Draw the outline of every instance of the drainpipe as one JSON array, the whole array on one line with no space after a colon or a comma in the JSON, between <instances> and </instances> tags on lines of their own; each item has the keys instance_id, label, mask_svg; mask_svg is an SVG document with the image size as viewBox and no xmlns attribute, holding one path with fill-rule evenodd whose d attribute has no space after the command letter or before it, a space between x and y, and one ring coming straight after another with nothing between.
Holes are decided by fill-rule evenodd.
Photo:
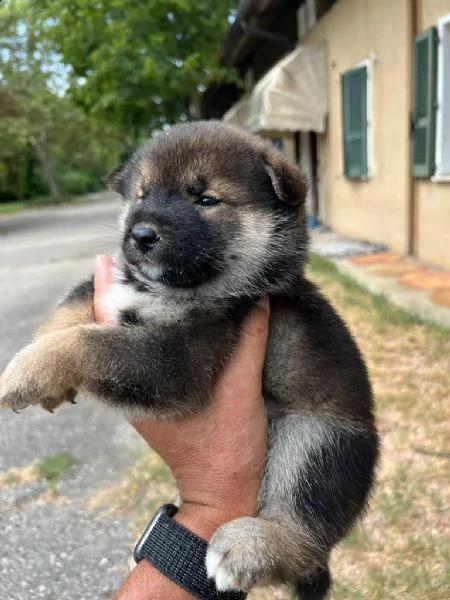
<instances>
[{"instance_id":1,"label":"drainpipe","mask_svg":"<svg viewBox=\"0 0 450 600\"><path fill-rule=\"evenodd\" d=\"M406 0L406 15L408 30L407 65L407 101L409 122L408 135L408 145L406 176L407 214L406 251L408 256L414 256L416 252L416 225L417 209L415 200L415 183L412 170L412 154L413 150L412 137L412 113L413 91L413 41L417 31L417 0Z\"/></svg>"}]
</instances>

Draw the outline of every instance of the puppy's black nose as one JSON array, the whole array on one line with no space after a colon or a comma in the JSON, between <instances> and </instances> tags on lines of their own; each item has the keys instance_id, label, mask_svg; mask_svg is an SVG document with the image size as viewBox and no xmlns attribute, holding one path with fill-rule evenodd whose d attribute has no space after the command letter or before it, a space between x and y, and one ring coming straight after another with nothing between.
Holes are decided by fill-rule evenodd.
<instances>
[{"instance_id":1,"label":"puppy's black nose","mask_svg":"<svg viewBox=\"0 0 450 600\"><path fill-rule=\"evenodd\" d=\"M135 241L136 245L144 252L146 252L159 240L159 236L157 232L153 229L145 225L135 225L132 229L130 233L131 238Z\"/></svg>"}]
</instances>

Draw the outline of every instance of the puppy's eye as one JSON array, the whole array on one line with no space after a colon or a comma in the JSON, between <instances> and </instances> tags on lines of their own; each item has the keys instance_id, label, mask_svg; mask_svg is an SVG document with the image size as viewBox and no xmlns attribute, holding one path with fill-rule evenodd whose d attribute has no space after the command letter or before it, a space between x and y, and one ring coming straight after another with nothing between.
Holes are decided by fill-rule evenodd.
<instances>
[{"instance_id":1,"label":"puppy's eye","mask_svg":"<svg viewBox=\"0 0 450 600\"><path fill-rule=\"evenodd\" d=\"M197 205L208 207L213 206L221 202L220 201L220 200L212 196L208 195L202 195L196 202Z\"/></svg>"}]
</instances>

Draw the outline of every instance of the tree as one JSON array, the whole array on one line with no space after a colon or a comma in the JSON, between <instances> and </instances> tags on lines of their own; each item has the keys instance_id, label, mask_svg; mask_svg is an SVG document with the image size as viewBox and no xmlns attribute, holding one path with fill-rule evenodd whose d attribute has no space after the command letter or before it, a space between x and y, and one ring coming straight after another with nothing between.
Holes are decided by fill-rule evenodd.
<instances>
[{"instance_id":1,"label":"tree","mask_svg":"<svg viewBox=\"0 0 450 600\"><path fill-rule=\"evenodd\" d=\"M237 0L223 0L217 3L206 0L148 0L142 3L131 0L41 0L36 18L39 30L54 46L72 70L70 92L86 109L106 120L117 123L133 140L164 124L189 119L191 107L198 101L201 92L208 83L217 79L232 78L232 74L220 67L218 59L221 41L228 27L228 17Z\"/></svg>"},{"instance_id":2,"label":"tree","mask_svg":"<svg viewBox=\"0 0 450 600\"><path fill-rule=\"evenodd\" d=\"M24 152L28 144L33 145L37 157L42 166L51 195L56 201L62 197L55 176L52 161L48 149L48 137L55 121L55 109L58 99L50 90L48 85L51 63L44 45L38 38L24 17L29 6L28 2L20 1L16 3L7 2L2 9L2 18L0 22L0 34L2 41L0 56L0 98L2 102L0 112L0 138L13 140L15 149Z\"/></svg>"},{"instance_id":3,"label":"tree","mask_svg":"<svg viewBox=\"0 0 450 600\"><path fill-rule=\"evenodd\" d=\"M0 24L0 194L5 198L14 197L21 198L36 190L30 190L35 164L39 164L49 192L54 200L60 200L64 191L80 193L92 185L117 161L122 149L122 142L114 129L104 124L100 127L96 120L88 117L65 93L67 71L49 42L35 26L35 8L31 0L7 1L2 8ZM37 184L37 193L44 192Z\"/></svg>"}]
</instances>

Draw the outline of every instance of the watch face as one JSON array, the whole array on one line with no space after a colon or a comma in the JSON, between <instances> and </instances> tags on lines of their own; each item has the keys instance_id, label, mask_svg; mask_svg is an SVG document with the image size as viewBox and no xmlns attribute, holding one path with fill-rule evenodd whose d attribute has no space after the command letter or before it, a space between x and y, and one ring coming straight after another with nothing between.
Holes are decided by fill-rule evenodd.
<instances>
[{"instance_id":1,"label":"watch face","mask_svg":"<svg viewBox=\"0 0 450 600\"><path fill-rule=\"evenodd\" d=\"M151 532L155 525L162 516L166 517L171 518L177 513L178 509L175 505L171 504L163 504L159 509L144 531L136 545L134 551L134 559L137 564L145 557L144 547L147 540Z\"/></svg>"}]
</instances>

